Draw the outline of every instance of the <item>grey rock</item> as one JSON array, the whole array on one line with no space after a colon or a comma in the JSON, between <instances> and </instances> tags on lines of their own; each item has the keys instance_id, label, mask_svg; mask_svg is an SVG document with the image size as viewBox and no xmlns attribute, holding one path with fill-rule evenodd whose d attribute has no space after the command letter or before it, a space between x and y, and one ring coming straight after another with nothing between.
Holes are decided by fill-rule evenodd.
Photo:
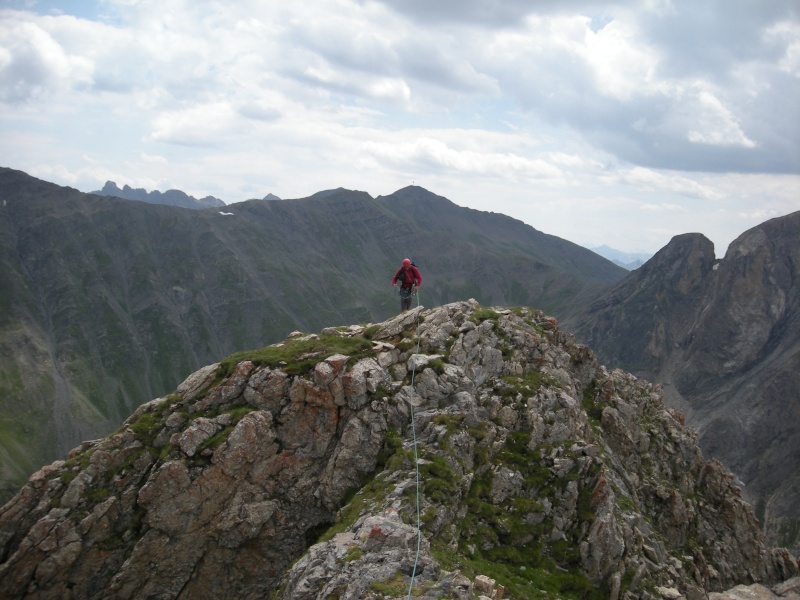
<instances>
[{"instance_id":1,"label":"grey rock","mask_svg":"<svg viewBox=\"0 0 800 600\"><path fill-rule=\"evenodd\" d=\"M355 360L340 354L321 360L306 374L292 375L245 360L223 371L212 369L219 383L207 390L209 369L188 378L179 393L141 405L116 434L81 444L68 458L39 470L0 513L0 596L7 598L168 598L225 597L295 599L402 597L414 577L414 598L500 596L506 592L494 573L480 573L471 580L443 566L443 548L455 560L491 565L495 555L520 574L533 573L524 552L537 552L542 565L553 564L559 578L580 569L582 586L604 586L615 598L698 598L742 584L773 586L798 575L798 561L786 550L766 547L754 514L722 463L703 460L694 434L666 408L659 388L624 371L603 369L587 349L559 331L557 322L536 311L495 309L496 318L473 324L474 302L462 302L420 311L421 352L378 359L391 351L376 345L372 355ZM418 322L404 317L377 326L398 335L415 330ZM408 375L409 365L416 376L413 387L396 380L398 368ZM309 336L301 333L283 342L285 350ZM781 588L789 598L797 586L788 582Z\"/></svg>"},{"instance_id":2,"label":"grey rock","mask_svg":"<svg viewBox=\"0 0 800 600\"><path fill-rule=\"evenodd\" d=\"M722 259L715 258L713 243L699 233L677 236L649 261L568 321L568 327L597 352L602 362L625 369L663 386L664 402L699 433L698 442L705 456L721 460L744 483L743 494L752 504L759 505L769 543L789 545L796 555L800 554L800 533L796 527L800 506L800 460L796 451L800 444L800 370L797 358L800 347L800 244L800 211L755 226L731 243Z\"/></svg>"}]
</instances>

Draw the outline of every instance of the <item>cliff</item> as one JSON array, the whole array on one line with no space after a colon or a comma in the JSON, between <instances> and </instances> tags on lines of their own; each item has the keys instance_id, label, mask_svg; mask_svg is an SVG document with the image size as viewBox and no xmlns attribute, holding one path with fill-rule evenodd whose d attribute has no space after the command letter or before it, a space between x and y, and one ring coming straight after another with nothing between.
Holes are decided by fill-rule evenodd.
<instances>
[{"instance_id":1,"label":"cliff","mask_svg":"<svg viewBox=\"0 0 800 600\"><path fill-rule=\"evenodd\" d=\"M318 334L293 334L281 343L237 355L194 372L173 394L142 404L115 434L79 445L69 456L38 471L0 513L0 596L7 598L185 598L212 597L308 599L404 597L413 580L410 597L601 598L698 598L742 584L771 585L798 574L798 563L787 551L767 548L752 511L719 461L705 461L681 415L664 407L660 388L619 370L608 372L589 350L561 331L555 320L531 309L483 308L473 301L411 311L380 323L327 329Z\"/></svg>"},{"instance_id":2,"label":"cliff","mask_svg":"<svg viewBox=\"0 0 800 600\"><path fill-rule=\"evenodd\" d=\"M754 504L771 544L789 546L800 555L800 393L800 217L798 212L762 223L734 240L721 260L715 259L713 243L698 233L677 236L649 262L610 289L578 317L564 325L595 350L604 364L622 368L663 386L667 404L685 413L688 424L699 431L699 444L704 453L725 463L744 484L744 495Z\"/></svg>"}]
</instances>

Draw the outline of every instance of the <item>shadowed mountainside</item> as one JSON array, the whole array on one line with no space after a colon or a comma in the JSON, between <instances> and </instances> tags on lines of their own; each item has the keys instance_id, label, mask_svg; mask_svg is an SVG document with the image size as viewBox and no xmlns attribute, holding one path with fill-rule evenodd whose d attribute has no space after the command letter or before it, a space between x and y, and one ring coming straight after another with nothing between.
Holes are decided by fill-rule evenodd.
<instances>
[{"instance_id":1,"label":"shadowed mountainside","mask_svg":"<svg viewBox=\"0 0 800 600\"><path fill-rule=\"evenodd\" d=\"M730 245L724 258L716 261L712 242L698 233L677 236L653 258L600 297L582 314L563 323L596 351L604 364L623 368L664 386L666 402L686 413L688 423L699 430L699 446L709 456L723 461L745 483L744 494L754 504L771 543L800 549L800 344L800 211L764 223L744 233Z\"/></svg>"}]
</instances>

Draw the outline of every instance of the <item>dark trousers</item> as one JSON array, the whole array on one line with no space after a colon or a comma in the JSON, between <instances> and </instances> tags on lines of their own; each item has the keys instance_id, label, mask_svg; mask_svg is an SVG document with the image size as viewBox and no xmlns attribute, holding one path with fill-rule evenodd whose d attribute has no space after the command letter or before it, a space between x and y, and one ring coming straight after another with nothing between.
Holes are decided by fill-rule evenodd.
<instances>
[{"instance_id":1,"label":"dark trousers","mask_svg":"<svg viewBox=\"0 0 800 600\"><path fill-rule=\"evenodd\" d=\"M405 311L410 309L413 297L413 287L402 287L399 292L401 300L401 312Z\"/></svg>"}]
</instances>

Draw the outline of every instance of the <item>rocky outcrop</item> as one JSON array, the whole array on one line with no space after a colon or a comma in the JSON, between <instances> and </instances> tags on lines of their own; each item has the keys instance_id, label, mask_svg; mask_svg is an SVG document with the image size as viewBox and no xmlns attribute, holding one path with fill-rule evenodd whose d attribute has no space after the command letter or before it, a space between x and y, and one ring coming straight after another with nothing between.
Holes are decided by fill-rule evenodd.
<instances>
[{"instance_id":1,"label":"rocky outcrop","mask_svg":"<svg viewBox=\"0 0 800 600\"><path fill-rule=\"evenodd\" d=\"M770 542L791 547L800 556L800 408L800 261L800 211L768 222L749 230L732 243L722 261L715 259L712 243L698 233L678 236L652 259L595 302L584 314L564 325L595 350L604 364L616 366L663 385L667 404L685 413L688 423L699 432L699 443L705 454L723 461L744 484L744 495L755 507Z\"/></svg>"},{"instance_id":2,"label":"rocky outcrop","mask_svg":"<svg viewBox=\"0 0 800 600\"><path fill-rule=\"evenodd\" d=\"M660 389L619 370L607 372L588 349L560 331L556 320L530 309L487 309L471 301L409 312L375 325L328 329L318 335L293 334L282 343L232 357L194 373L173 394L144 404L110 437L81 444L68 458L39 470L0 512L0 595L4 598L187 598L212 597L308 599L529 597L698 598L742 584L772 585L798 574L798 563L787 551L766 548L752 512L720 462L704 460L680 413L664 408Z\"/></svg>"},{"instance_id":3,"label":"rocky outcrop","mask_svg":"<svg viewBox=\"0 0 800 600\"><path fill-rule=\"evenodd\" d=\"M800 578L795 577L787 581L771 587L772 588L759 584L754 584L749 586L739 585L732 589L725 592L709 594L710 600L778 600L782 599L791 600L796 600L800 599Z\"/></svg>"}]
</instances>

